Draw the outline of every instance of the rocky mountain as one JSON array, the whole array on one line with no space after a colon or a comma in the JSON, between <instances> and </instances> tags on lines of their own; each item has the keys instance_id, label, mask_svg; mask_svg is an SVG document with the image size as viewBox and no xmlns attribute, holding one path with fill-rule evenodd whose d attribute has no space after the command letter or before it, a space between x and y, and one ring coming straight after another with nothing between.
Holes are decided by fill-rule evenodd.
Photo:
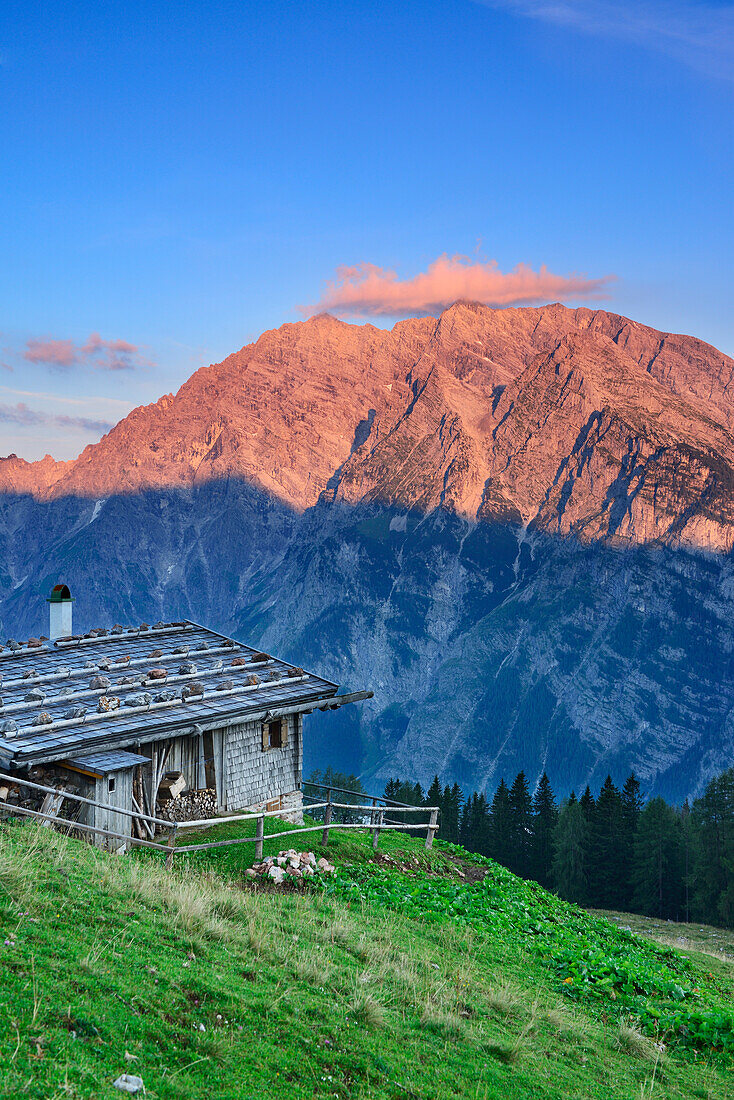
<instances>
[{"instance_id":1,"label":"rocky mountain","mask_svg":"<svg viewBox=\"0 0 734 1100\"><path fill-rule=\"evenodd\" d=\"M324 315L268 333L223 362L197 371L177 394L136 410L72 463L0 461L0 617L6 633L39 632L40 592L62 576L74 587L82 623L185 615L228 629L352 685L373 687L376 699L347 719L312 721L309 763L359 769L376 785L393 773L489 786L523 767L534 778L545 768L561 788L623 775L633 765L649 790L683 798L729 762L734 741L731 547L734 534L734 361L697 339L661 333L609 312L561 307L495 310L459 302L438 317L400 322L391 331L346 324Z\"/></svg>"}]
</instances>

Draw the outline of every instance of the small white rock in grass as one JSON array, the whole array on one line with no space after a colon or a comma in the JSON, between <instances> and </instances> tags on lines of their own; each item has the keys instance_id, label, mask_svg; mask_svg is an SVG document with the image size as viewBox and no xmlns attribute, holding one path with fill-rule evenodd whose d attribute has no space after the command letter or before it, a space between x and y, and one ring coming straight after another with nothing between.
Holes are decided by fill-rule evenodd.
<instances>
[{"instance_id":1,"label":"small white rock in grass","mask_svg":"<svg viewBox=\"0 0 734 1100\"><path fill-rule=\"evenodd\" d=\"M123 1074L116 1079L113 1083L114 1087L121 1091L134 1094L144 1089L144 1084L142 1078L132 1075Z\"/></svg>"}]
</instances>

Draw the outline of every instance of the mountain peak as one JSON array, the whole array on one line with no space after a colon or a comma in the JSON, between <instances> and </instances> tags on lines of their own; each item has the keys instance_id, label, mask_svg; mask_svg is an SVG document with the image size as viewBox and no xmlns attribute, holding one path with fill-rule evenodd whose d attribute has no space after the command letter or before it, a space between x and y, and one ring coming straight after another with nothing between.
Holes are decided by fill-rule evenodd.
<instances>
[{"instance_id":1,"label":"mountain peak","mask_svg":"<svg viewBox=\"0 0 734 1100\"><path fill-rule=\"evenodd\" d=\"M390 330L344 322L326 313L270 331L221 362L198 370L179 390L133 412L72 463L5 461L0 464L0 487L42 496L72 494L97 497L155 487L184 487L219 478L240 477L299 510L313 505L323 493L348 500L383 499L407 507L447 507L473 518L499 513L563 533L638 541L671 538L728 550L733 518L727 500L734 459L733 361L699 340L660 332L616 314L558 304L497 310L476 302L458 300L437 317L400 321Z\"/></svg>"}]
</instances>

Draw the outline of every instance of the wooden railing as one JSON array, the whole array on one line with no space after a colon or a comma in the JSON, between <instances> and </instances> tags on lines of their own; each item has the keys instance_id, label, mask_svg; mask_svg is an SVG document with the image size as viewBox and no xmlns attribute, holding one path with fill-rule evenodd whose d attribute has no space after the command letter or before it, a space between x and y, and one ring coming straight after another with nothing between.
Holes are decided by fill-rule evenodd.
<instances>
[{"instance_id":1,"label":"wooden railing","mask_svg":"<svg viewBox=\"0 0 734 1100\"><path fill-rule=\"evenodd\" d=\"M131 810L94 800L59 787L52 787L37 783L21 777L0 773L0 781L58 796L64 801L68 800L108 811L164 828L168 831L168 844L163 844L91 825L75 820L61 817L52 813L45 813L5 802L0 802L0 809L4 809L8 812L43 820L50 824L60 824L76 830L121 840L131 845L151 848L167 852L166 864L170 867L175 846L175 840L178 823L165 820L143 813L138 810Z\"/></svg>"},{"instance_id":2,"label":"wooden railing","mask_svg":"<svg viewBox=\"0 0 734 1100\"><path fill-rule=\"evenodd\" d=\"M360 809L367 813L381 808L387 811L409 809L414 812L422 812L427 815L426 822L428 824L431 807L418 806L352 789L343 788L329 783L318 783L311 780L303 782L301 787L304 803L308 800L308 806L303 806L310 813L315 811L315 816L319 819L326 816L327 811L319 808L323 805L319 798L307 793L307 787L322 792L321 799L325 796L327 805L331 804L336 807L336 803L332 802L332 797L335 792L339 794L348 795L354 803L359 799L363 799L365 803L350 807L350 809ZM395 820L385 816L385 821ZM394 823L399 826L399 821Z\"/></svg>"},{"instance_id":3,"label":"wooden railing","mask_svg":"<svg viewBox=\"0 0 734 1100\"><path fill-rule=\"evenodd\" d=\"M255 843L255 860L262 859L264 841L321 831L321 845L328 845L330 830L367 829L372 833L372 849L378 849L380 831L388 830L409 831L426 831L425 847L430 850L438 825L438 808L401 805L380 806L338 802L331 800L307 806L308 810L324 809L324 820L322 824L291 829L265 835L265 818L283 817L284 810L259 810L241 814L182 822L173 822L142 813L99 802L63 789L46 786L23 778L0 773L0 782L8 782L128 817L145 821L168 831L168 842L164 844L124 834L98 826L0 801L0 810L41 820L84 832L120 840L130 845L151 848L166 853L166 867L172 866L174 855L248 843ZM215 825L255 821L255 835L189 845L176 845L176 837L181 830L211 827ZM429 813L429 823L411 824L384 818L388 807L391 814ZM356 822L334 822L331 817L335 809L354 811L369 819Z\"/></svg>"}]
</instances>

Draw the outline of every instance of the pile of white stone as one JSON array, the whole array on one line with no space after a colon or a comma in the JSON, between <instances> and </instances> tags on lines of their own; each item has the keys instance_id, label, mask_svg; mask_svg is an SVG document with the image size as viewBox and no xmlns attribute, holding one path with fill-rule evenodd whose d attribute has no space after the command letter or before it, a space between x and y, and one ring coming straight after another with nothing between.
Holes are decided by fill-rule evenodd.
<instances>
[{"instance_id":1,"label":"pile of white stone","mask_svg":"<svg viewBox=\"0 0 734 1100\"><path fill-rule=\"evenodd\" d=\"M289 880L306 879L320 875L335 873L335 867L324 858L316 859L314 852L299 852L293 849L279 852L277 856L271 856L254 865L246 871L246 875L251 878L257 878L269 880L279 884Z\"/></svg>"}]
</instances>

